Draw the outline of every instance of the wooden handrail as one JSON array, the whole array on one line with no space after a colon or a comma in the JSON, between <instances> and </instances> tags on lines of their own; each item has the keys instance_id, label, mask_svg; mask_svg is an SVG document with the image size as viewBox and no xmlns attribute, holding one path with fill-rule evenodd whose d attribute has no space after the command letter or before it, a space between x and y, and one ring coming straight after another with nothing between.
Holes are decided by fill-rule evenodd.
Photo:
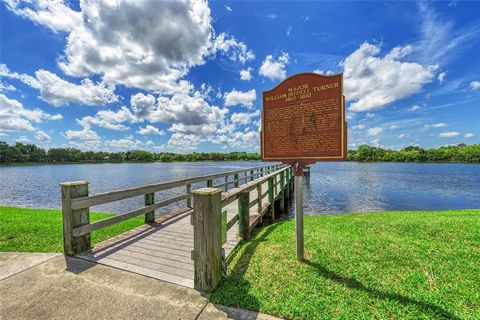
<instances>
[{"instance_id":1,"label":"wooden handrail","mask_svg":"<svg viewBox=\"0 0 480 320\"><path fill-rule=\"evenodd\" d=\"M130 188L101 193L95 195L76 198L71 200L71 206L72 210L77 210L103 204L112 202L156 192L201 182L237 174L243 172L250 171L256 168L264 168L273 167L277 168L281 166L280 164L270 165L244 168L239 170L229 171L217 174L201 176L192 178L173 181ZM237 183L245 178L242 177L230 182L232 183Z\"/></svg>"},{"instance_id":2,"label":"wooden handrail","mask_svg":"<svg viewBox=\"0 0 480 320\"><path fill-rule=\"evenodd\" d=\"M185 200L191 196L189 195L183 195L164 200L141 208L130 211L126 213L117 215L109 218L104 219L88 224L79 227L73 228L73 235L77 237L91 232L120 222L146 213L168 205L174 203Z\"/></svg>"}]
</instances>

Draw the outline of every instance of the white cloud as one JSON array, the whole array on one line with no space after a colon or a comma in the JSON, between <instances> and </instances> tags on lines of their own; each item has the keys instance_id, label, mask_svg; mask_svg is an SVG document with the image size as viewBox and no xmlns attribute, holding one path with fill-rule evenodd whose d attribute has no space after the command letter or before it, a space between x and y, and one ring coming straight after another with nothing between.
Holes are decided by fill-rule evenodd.
<instances>
[{"instance_id":1,"label":"white cloud","mask_svg":"<svg viewBox=\"0 0 480 320\"><path fill-rule=\"evenodd\" d=\"M90 127L86 126L81 130L76 131L74 130L67 130L65 133L65 137L69 140L78 140L84 142L92 142L99 143L101 140L100 136L93 130Z\"/></svg>"},{"instance_id":2,"label":"white cloud","mask_svg":"<svg viewBox=\"0 0 480 320\"><path fill-rule=\"evenodd\" d=\"M439 137L443 138L447 138L456 137L460 135L460 133L458 132L452 131L454 132L444 132L439 134Z\"/></svg>"},{"instance_id":3,"label":"white cloud","mask_svg":"<svg viewBox=\"0 0 480 320\"><path fill-rule=\"evenodd\" d=\"M413 44L414 53L415 57L423 64L435 64L439 63L443 65L458 56L461 52L461 47L475 42L473 40L479 36L478 25L472 25L461 29L454 21L445 20L431 8L429 2L417 1L419 14L417 15L419 20L418 23L420 34L420 40Z\"/></svg>"},{"instance_id":4,"label":"white cloud","mask_svg":"<svg viewBox=\"0 0 480 320\"><path fill-rule=\"evenodd\" d=\"M448 73L444 72L440 72L442 73L439 73L437 78L440 84L442 84L445 80L446 74Z\"/></svg>"},{"instance_id":5,"label":"white cloud","mask_svg":"<svg viewBox=\"0 0 480 320\"><path fill-rule=\"evenodd\" d=\"M444 128L448 127L448 124L444 123L437 123L433 124L429 124L425 125L424 126L425 129L434 128Z\"/></svg>"},{"instance_id":6,"label":"white cloud","mask_svg":"<svg viewBox=\"0 0 480 320\"><path fill-rule=\"evenodd\" d=\"M40 130L36 132L35 139L38 141L44 142L51 141L52 138L46 133L44 131Z\"/></svg>"},{"instance_id":7,"label":"white cloud","mask_svg":"<svg viewBox=\"0 0 480 320\"><path fill-rule=\"evenodd\" d=\"M252 118L260 116L260 110L255 111L257 112L251 113L233 113L231 117L231 121L234 123L237 123L243 125L247 125L251 123L252 119Z\"/></svg>"},{"instance_id":8,"label":"white cloud","mask_svg":"<svg viewBox=\"0 0 480 320\"><path fill-rule=\"evenodd\" d=\"M233 37L228 35L225 33L221 33L213 42L212 46L211 51L214 54L218 52L222 52L231 60L235 62L239 62L243 64L246 62L255 58L253 51L248 48L246 44L237 40Z\"/></svg>"},{"instance_id":9,"label":"white cloud","mask_svg":"<svg viewBox=\"0 0 480 320\"><path fill-rule=\"evenodd\" d=\"M125 138L107 140L104 142L105 146L109 147L114 150L121 150L125 151L130 150L136 150L140 149L142 150L146 149L147 145L149 146L148 142L143 142L137 139L136 139L131 135L127 136L123 137Z\"/></svg>"},{"instance_id":10,"label":"white cloud","mask_svg":"<svg viewBox=\"0 0 480 320\"><path fill-rule=\"evenodd\" d=\"M168 141L168 145L179 150L185 151L192 150L196 149L204 140L198 135L194 134L187 134L178 132L173 134L172 135Z\"/></svg>"},{"instance_id":11,"label":"white cloud","mask_svg":"<svg viewBox=\"0 0 480 320\"><path fill-rule=\"evenodd\" d=\"M165 131L164 130L160 130L156 127L149 125L145 126L147 127L140 127L138 131L136 132L142 135L156 135L163 136L165 135Z\"/></svg>"},{"instance_id":12,"label":"white cloud","mask_svg":"<svg viewBox=\"0 0 480 320\"><path fill-rule=\"evenodd\" d=\"M192 94L184 93L176 94L170 97L160 96L157 100L157 105L150 111L150 115L146 118L152 122L158 122L177 123L187 125L202 125L207 124L212 125L223 122L223 118L228 111L227 109L221 109L218 107L209 105L198 91Z\"/></svg>"},{"instance_id":13,"label":"white cloud","mask_svg":"<svg viewBox=\"0 0 480 320\"><path fill-rule=\"evenodd\" d=\"M3 91L15 91L16 89L13 85L6 83L2 81L0 81L0 92Z\"/></svg>"},{"instance_id":14,"label":"white cloud","mask_svg":"<svg viewBox=\"0 0 480 320\"><path fill-rule=\"evenodd\" d=\"M66 74L78 77L100 74L105 82L160 91L175 92L177 88L176 81L187 74L190 67L204 64L204 58L211 53L210 49L213 29L211 25L210 9L207 2L199 0L187 1L157 1L154 6L150 0L120 1L97 0L99 1L84 1L81 6L83 19L69 33L63 56L58 65Z\"/></svg>"},{"instance_id":15,"label":"white cloud","mask_svg":"<svg viewBox=\"0 0 480 320\"><path fill-rule=\"evenodd\" d=\"M395 124L393 124L388 128L391 130L393 130L399 128L399 126Z\"/></svg>"},{"instance_id":16,"label":"white cloud","mask_svg":"<svg viewBox=\"0 0 480 320\"><path fill-rule=\"evenodd\" d=\"M400 139L404 139L402 138L406 137L406 134L404 133L401 134L397 137Z\"/></svg>"},{"instance_id":17,"label":"white cloud","mask_svg":"<svg viewBox=\"0 0 480 320\"><path fill-rule=\"evenodd\" d=\"M211 142L215 144L221 144L226 147L231 148L237 150L239 149L250 150L258 148L259 144L259 139L260 139L258 131L253 131L241 132L237 131L229 134L224 134L215 136L208 139Z\"/></svg>"},{"instance_id":18,"label":"white cloud","mask_svg":"<svg viewBox=\"0 0 480 320\"><path fill-rule=\"evenodd\" d=\"M32 110L23 108L25 107L19 101L9 98L2 94L0 94L0 131L31 131L35 130L31 122L40 123L44 120L61 120L63 117L59 114L52 115L38 108Z\"/></svg>"},{"instance_id":19,"label":"white cloud","mask_svg":"<svg viewBox=\"0 0 480 320\"><path fill-rule=\"evenodd\" d=\"M480 88L480 81L474 80L476 81L471 81L469 85L471 90L479 90Z\"/></svg>"},{"instance_id":20,"label":"white cloud","mask_svg":"<svg viewBox=\"0 0 480 320\"><path fill-rule=\"evenodd\" d=\"M73 103L95 106L104 105L109 103L116 102L119 98L114 94L115 86L107 84L104 82L94 83L88 79L84 79L78 84L73 83L63 80L55 74L45 70L41 69L35 72L35 77L10 71L6 65L0 63L0 76L6 77L19 80L39 91L41 99L55 106L66 105Z\"/></svg>"},{"instance_id":21,"label":"white cloud","mask_svg":"<svg viewBox=\"0 0 480 320\"><path fill-rule=\"evenodd\" d=\"M367 133L368 133L369 136L377 136L383 132L383 129L379 127L372 127L374 128L369 128Z\"/></svg>"},{"instance_id":22,"label":"white cloud","mask_svg":"<svg viewBox=\"0 0 480 320\"><path fill-rule=\"evenodd\" d=\"M424 66L414 62L400 61L412 52L412 48L409 46L393 48L389 53L384 56L379 56L380 50L379 46L370 44L367 41L343 61L344 71L344 82L345 94L348 99L353 101L350 105L350 110L358 112L367 111L383 108L386 105L400 99L406 98L420 91L424 84L431 82L436 68L435 66Z\"/></svg>"},{"instance_id":23,"label":"white cloud","mask_svg":"<svg viewBox=\"0 0 480 320\"><path fill-rule=\"evenodd\" d=\"M263 76L268 78L273 81L276 80L282 80L286 78L286 72L285 68L288 63L290 58L288 53L283 52L276 60L272 55L267 55L261 66L259 70L259 74Z\"/></svg>"},{"instance_id":24,"label":"white cloud","mask_svg":"<svg viewBox=\"0 0 480 320\"><path fill-rule=\"evenodd\" d=\"M224 94L225 104L225 106L229 106L242 105L248 108L251 108L256 99L256 93L255 89L254 89L244 92L233 90L230 92Z\"/></svg>"},{"instance_id":25,"label":"white cloud","mask_svg":"<svg viewBox=\"0 0 480 320\"><path fill-rule=\"evenodd\" d=\"M226 5L224 5L225 9L229 12L232 12L232 8L230 6Z\"/></svg>"},{"instance_id":26,"label":"white cloud","mask_svg":"<svg viewBox=\"0 0 480 320\"><path fill-rule=\"evenodd\" d=\"M361 123L360 124L354 125L353 124L352 129L357 130L361 130L366 128L366 125Z\"/></svg>"},{"instance_id":27,"label":"white cloud","mask_svg":"<svg viewBox=\"0 0 480 320\"><path fill-rule=\"evenodd\" d=\"M30 142L30 140L25 136L23 135L19 137L16 141L16 142L23 143L25 144Z\"/></svg>"},{"instance_id":28,"label":"white cloud","mask_svg":"<svg viewBox=\"0 0 480 320\"><path fill-rule=\"evenodd\" d=\"M407 110L409 112L414 112L422 108L420 107L422 106L416 105L414 105Z\"/></svg>"},{"instance_id":29,"label":"white cloud","mask_svg":"<svg viewBox=\"0 0 480 320\"><path fill-rule=\"evenodd\" d=\"M466 138L470 138L474 136L474 134L472 133L465 133L464 137Z\"/></svg>"},{"instance_id":30,"label":"white cloud","mask_svg":"<svg viewBox=\"0 0 480 320\"><path fill-rule=\"evenodd\" d=\"M127 107L123 106L117 111L107 110L100 111L94 116L88 116L84 117L80 120L77 120L80 125L89 127L93 125L105 128L107 129L124 131L130 128L122 124L125 122L132 123L139 121L137 119Z\"/></svg>"},{"instance_id":31,"label":"white cloud","mask_svg":"<svg viewBox=\"0 0 480 320\"><path fill-rule=\"evenodd\" d=\"M71 9L65 4L63 0L41 0L31 1L5 0L6 7L17 15L27 18L38 24L46 26L55 32L62 31L71 31L76 26L80 24L82 18L81 13Z\"/></svg>"},{"instance_id":32,"label":"white cloud","mask_svg":"<svg viewBox=\"0 0 480 320\"><path fill-rule=\"evenodd\" d=\"M331 70L324 71L324 70L317 69L312 72L315 73L323 75L328 75L326 76L332 75L335 73Z\"/></svg>"},{"instance_id":33,"label":"white cloud","mask_svg":"<svg viewBox=\"0 0 480 320\"><path fill-rule=\"evenodd\" d=\"M244 69L240 71L240 76L241 80L248 81L252 79L252 75L251 73L253 70L253 68L249 67L246 69Z\"/></svg>"},{"instance_id":34,"label":"white cloud","mask_svg":"<svg viewBox=\"0 0 480 320\"><path fill-rule=\"evenodd\" d=\"M287 27L286 35L289 36L290 36L292 29L292 27L290 26Z\"/></svg>"}]
</instances>

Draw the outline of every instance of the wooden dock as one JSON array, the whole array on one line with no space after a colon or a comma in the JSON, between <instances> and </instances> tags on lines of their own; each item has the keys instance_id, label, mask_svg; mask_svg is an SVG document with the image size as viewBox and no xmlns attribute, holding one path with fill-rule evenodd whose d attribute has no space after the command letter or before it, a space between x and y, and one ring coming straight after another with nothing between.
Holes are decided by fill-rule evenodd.
<instances>
[{"instance_id":1,"label":"wooden dock","mask_svg":"<svg viewBox=\"0 0 480 320\"><path fill-rule=\"evenodd\" d=\"M66 250L73 248L72 254L83 259L191 288L195 288L195 268L203 269L199 265L202 259L193 253L195 247L193 219L194 210L188 207L178 212L162 216L155 221L149 222L152 206L157 206L150 195L154 188L147 186L140 193L145 192L145 207L123 215L125 219L144 213L147 224L105 241L92 248L90 246L90 232L116 222L123 220L122 215L92 223L85 223L70 227L73 243L64 245ZM248 240L248 233L262 218L265 214L275 215L275 201L282 211L285 206L285 199L290 196L292 186L286 174L289 168L277 166L265 169L249 168L241 179L238 172L229 172L219 175L211 176L205 179L209 190L217 190L222 187L220 209L227 214L226 241L222 246L225 258L232 251L242 238ZM70 199L70 207L77 208L76 211L68 208L68 199L64 199L64 215L71 211L81 218L72 220L82 221L81 216L86 214L84 206L95 204L108 202L112 199L116 200L127 198L119 195L138 194L128 189L105 194L90 196L80 192L81 197ZM197 182L198 178L188 179L179 184L185 185L189 197L192 192L191 184ZM213 188L213 183L220 180L225 181ZM156 189L166 190L165 185L159 184ZM244 220L246 213L248 224L246 230ZM179 200L187 200L187 204L191 204L190 197ZM169 182L170 185L177 186L179 182ZM173 203L165 200L159 204ZM228 181L228 176L233 176L233 180ZM66 189L62 194L69 193ZM232 189L227 188L231 183ZM70 229L66 225L63 229ZM210 217L210 212L205 213ZM63 185L71 186L71 183ZM244 184L239 183L242 179Z\"/></svg>"}]
</instances>

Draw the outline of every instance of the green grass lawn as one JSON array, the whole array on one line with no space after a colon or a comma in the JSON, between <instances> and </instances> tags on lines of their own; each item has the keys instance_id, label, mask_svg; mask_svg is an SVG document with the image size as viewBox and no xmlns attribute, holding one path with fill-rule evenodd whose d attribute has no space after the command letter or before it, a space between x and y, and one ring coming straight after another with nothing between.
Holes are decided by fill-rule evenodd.
<instances>
[{"instance_id":1,"label":"green grass lawn","mask_svg":"<svg viewBox=\"0 0 480 320\"><path fill-rule=\"evenodd\" d=\"M63 237L62 214L60 210L27 209L12 207L0 207L0 251L33 252L63 252ZM139 226L144 223L144 217L138 217L92 232L92 244L98 243L111 237ZM91 222L98 220L104 219L113 215L104 213L90 213Z\"/></svg>"},{"instance_id":2,"label":"green grass lawn","mask_svg":"<svg viewBox=\"0 0 480 320\"><path fill-rule=\"evenodd\" d=\"M420 212L393 212L305 217L305 263L296 262L294 235L294 222L290 220L274 224L261 229L254 234L251 241L243 244L230 256L228 274L211 298L214 303L260 311L289 319L480 319L480 210Z\"/></svg>"}]
</instances>

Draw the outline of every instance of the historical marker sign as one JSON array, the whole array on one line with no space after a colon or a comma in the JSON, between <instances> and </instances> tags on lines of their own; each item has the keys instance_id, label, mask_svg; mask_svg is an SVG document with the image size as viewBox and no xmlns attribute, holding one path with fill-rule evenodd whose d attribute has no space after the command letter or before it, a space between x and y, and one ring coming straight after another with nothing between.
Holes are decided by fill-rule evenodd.
<instances>
[{"instance_id":1,"label":"historical marker sign","mask_svg":"<svg viewBox=\"0 0 480 320\"><path fill-rule=\"evenodd\" d=\"M345 110L343 92L343 75L324 76L312 73L302 73L290 77L282 82L273 89L263 93L262 127L261 138L261 159L265 161L282 161L286 163L302 162L306 164L318 161L336 161L347 160L347 135L345 119Z\"/></svg>"},{"instance_id":2,"label":"historical marker sign","mask_svg":"<svg viewBox=\"0 0 480 320\"><path fill-rule=\"evenodd\" d=\"M304 261L303 201L303 169L305 165L320 161L339 161L347 159L347 128L345 120L345 106L343 92L343 75L324 76L312 73L304 73L289 77L271 90L263 93L262 127L261 138L261 160L266 161L280 161L293 166L295 177L295 208L296 248L297 260Z\"/></svg>"}]
</instances>

